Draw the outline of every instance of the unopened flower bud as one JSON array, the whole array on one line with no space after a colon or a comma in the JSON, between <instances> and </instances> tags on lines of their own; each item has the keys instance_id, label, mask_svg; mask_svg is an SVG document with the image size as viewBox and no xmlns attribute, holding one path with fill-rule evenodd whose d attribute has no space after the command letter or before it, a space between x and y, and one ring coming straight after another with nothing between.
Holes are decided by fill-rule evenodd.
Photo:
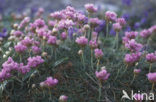
<instances>
[{"instance_id":1,"label":"unopened flower bud","mask_svg":"<svg viewBox=\"0 0 156 102\"><path fill-rule=\"evenodd\" d=\"M82 55L83 53L82 49L81 51L80 49L78 52L79 55Z\"/></svg>"},{"instance_id":2,"label":"unopened flower bud","mask_svg":"<svg viewBox=\"0 0 156 102\"><path fill-rule=\"evenodd\" d=\"M42 55L42 57L46 57L47 56L47 52L43 52Z\"/></svg>"},{"instance_id":3,"label":"unopened flower bud","mask_svg":"<svg viewBox=\"0 0 156 102\"><path fill-rule=\"evenodd\" d=\"M7 57L4 53L3 58L7 58Z\"/></svg>"},{"instance_id":4,"label":"unopened flower bud","mask_svg":"<svg viewBox=\"0 0 156 102\"><path fill-rule=\"evenodd\" d=\"M87 30L91 29L90 28L90 27L87 23L85 26L84 24L84 29Z\"/></svg>"},{"instance_id":5,"label":"unopened flower bud","mask_svg":"<svg viewBox=\"0 0 156 102\"><path fill-rule=\"evenodd\" d=\"M59 97L59 102L67 102L68 98L68 96L62 95Z\"/></svg>"}]
</instances>

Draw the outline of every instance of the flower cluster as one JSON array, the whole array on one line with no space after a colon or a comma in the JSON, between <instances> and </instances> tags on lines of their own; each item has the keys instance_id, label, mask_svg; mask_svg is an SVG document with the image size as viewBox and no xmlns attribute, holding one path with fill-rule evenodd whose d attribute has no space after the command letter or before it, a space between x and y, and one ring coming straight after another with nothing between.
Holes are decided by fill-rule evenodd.
<instances>
[{"instance_id":1,"label":"flower cluster","mask_svg":"<svg viewBox=\"0 0 156 102\"><path fill-rule=\"evenodd\" d=\"M104 81L108 79L110 75L110 73L108 73L106 69L102 69L102 70L98 72L98 71L95 72L96 76L99 80Z\"/></svg>"},{"instance_id":2,"label":"flower cluster","mask_svg":"<svg viewBox=\"0 0 156 102\"><path fill-rule=\"evenodd\" d=\"M151 63L156 62L156 55L153 53L148 53L146 56L146 60Z\"/></svg>"},{"instance_id":3,"label":"flower cluster","mask_svg":"<svg viewBox=\"0 0 156 102\"><path fill-rule=\"evenodd\" d=\"M138 53L126 54L124 60L128 65L132 65L138 61L139 61L140 57L141 57L141 53L139 51Z\"/></svg>"},{"instance_id":4,"label":"flower cluster","mask_svg":"<svg viewBox=\"0 0 156 102\"><path fill-rule=\"evenodd\" d=\"M94 50L95 56L97 59L101 58L103 55L103 51L102 50L97 48L97 49Z\"/></svg>"},{"instance_id":5,"label":"flower cluster","mask_svg":"<svg viewBox=\"0 0 156 102\"><path fill-rule=\"evenodd\" d=\"M47 77L47 79L39 84L41 85L39 86L43 87L47 87L51 88L58 84L58 80L52 77Z\"/></svg>"},{"instance_id":6,"label":"flower cluster","mask_svg":"<svg viewBox=\"0 0 156 102\"><path fill-rule=\"evenodd\" d=\"M37 66L41 64L44 62L44 61L45 60L40 57L42 56L37 56L33 57L29 57L27 60L28 60L28 65L33 68L39 67Z\"/></svg>"},{"instance_id":7,"label":"flower cluster","mask_svg":"<svg viewBox=\"0 0 156 102\"><path fill-rule=\"evenodd\" d=\"M156 83L156 72L152 73L148 73L147 76L148 80L153 83Z\"/></svg>"}]
</instances>

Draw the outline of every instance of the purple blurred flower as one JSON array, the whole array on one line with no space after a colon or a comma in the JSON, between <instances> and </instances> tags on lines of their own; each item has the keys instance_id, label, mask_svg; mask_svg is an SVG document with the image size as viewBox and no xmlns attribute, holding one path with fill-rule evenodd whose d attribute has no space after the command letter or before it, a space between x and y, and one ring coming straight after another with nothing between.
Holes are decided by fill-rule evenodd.
<instances>
[{"instance_id":1,"label":"purple blurred flower","mask_svg":"<svg viewBox=\"0 0 156 102\"><path fill-rule=\"evenodd\" d=\"M0 37L4 38L5 37L7 36L7 29L3 28L2 32L0 32Z\"/></svg>"}]
</instances>

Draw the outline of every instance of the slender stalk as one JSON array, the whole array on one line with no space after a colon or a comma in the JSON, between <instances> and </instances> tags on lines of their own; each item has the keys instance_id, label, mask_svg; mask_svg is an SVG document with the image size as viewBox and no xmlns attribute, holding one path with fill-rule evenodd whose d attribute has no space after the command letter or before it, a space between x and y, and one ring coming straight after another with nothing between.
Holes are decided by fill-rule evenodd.
<instances>
[{"instance_id":1,"label":"slender stalk","mask_svg":"<svg viewBox=\"0 0 156 102\"><path fill-rule=\"evenodd\" d=\"M152 67L152 63L150 63L149 72L150 74Z\"/></svg>"},{"instance_id":2,"label":"slender stalk","mask_svg":"<svg viewBox=\"0 0 156 102\"><path fill-rule=\"evenodd\" d=\"M106 38L108 38L109 34L109 21L106 21Z\"/></svg>"},{"instance_id":3,"label":"slender stalk","mask_svg":"<svg viewBox=\"0 0 156 102\"><path fill-rule=\"evenodd\" d=\"M152 92L154 89L155 83L152 83Z\"/></svg>"},{"instance_id":4,"label":"slender stalk","mask_svg":"<svg viewBox=\"0 0 156 102\"><path fill-rule=\"evenodd\" d=\"M98 101L100 102L101 100L101 93L102 89L101 91L102 87L102 84L100 80L99 81L99 94Z\"/></svg>"},{"instance_id":5,"label":"slender stalk","mask_svg":"<svg viewBox=\"0 0 156 102\"><path fill-rule=\"evenodd\" d=\"M82 61L84 69L85 71L85 66L84 55L84 51L82 50L83 51L82 54Z\"/></svg>"},{"instance_id":6,"label":"slender stalk","mask_svg":"<svg viewBox=\"0 0 156 102\"><path fill-rule=\"evenodd\" d=\"M49 89L49 93L50 99L49 97L50 101L52 100L50 88L47 89Z\"/></svg>"},{"instance_id":7,"label":"slender stalk","mask_svg":"<svg viewBox=\"0 0 156 102\"><path fill-rule=\"evenodd\" d=\"M91 67L93 71L93 50L91 48Z\"/></svg>"},{"instance_id":8,"label":"slender stalk","mask_svg":"<svg viewBox=\"0 0 156 102\"><path fill-rule=\"evenodd\" d=\"M97 70L99 70L100 59L97 59Z\"/></svg>"},{"instance_id":9,"label":"slender stalk","mask_svg":"<svg viewBox=\"0 0 156 102\"><path fill-rule=\"evenodd\" d=\"M130 84L130 85L134 82L136 75L134 74L133 78Z\"/></svg>"}]
</instances>

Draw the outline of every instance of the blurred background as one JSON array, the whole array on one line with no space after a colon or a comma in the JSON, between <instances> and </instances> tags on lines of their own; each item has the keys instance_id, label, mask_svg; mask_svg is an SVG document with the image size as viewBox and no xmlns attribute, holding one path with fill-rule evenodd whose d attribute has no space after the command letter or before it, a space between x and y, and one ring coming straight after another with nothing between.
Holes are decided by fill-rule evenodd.
<instances>
[{"instance_id":1,"label":"blurred background","mask_svg":"<svg viewBox=\"0 0 156 102\"><path fill-rule=\"evenodd\" d=\"M131 28L127 28L130 29L137 29L141 27L143 28L146 27L156 24L156 18L155 20L156 14L156 0L0 0L0 15L7 16L13 14L11 13L16 13L16 15L25 14L29 14L32 16L37 12L38 8L44 8L45 12L46 10L45 14L47 17L46 13L54 12L54 11L63 9L67 6L69 5L75 7L76 9L81 11L85 11L84 6L84 4L88 3L92 3L96 5L100 11L99 14L102 15L104 14L104 11L109 10L115 11L119 13L122 17L126 18L127 21L129 21Z\"/></svg>"}]
</instances>

